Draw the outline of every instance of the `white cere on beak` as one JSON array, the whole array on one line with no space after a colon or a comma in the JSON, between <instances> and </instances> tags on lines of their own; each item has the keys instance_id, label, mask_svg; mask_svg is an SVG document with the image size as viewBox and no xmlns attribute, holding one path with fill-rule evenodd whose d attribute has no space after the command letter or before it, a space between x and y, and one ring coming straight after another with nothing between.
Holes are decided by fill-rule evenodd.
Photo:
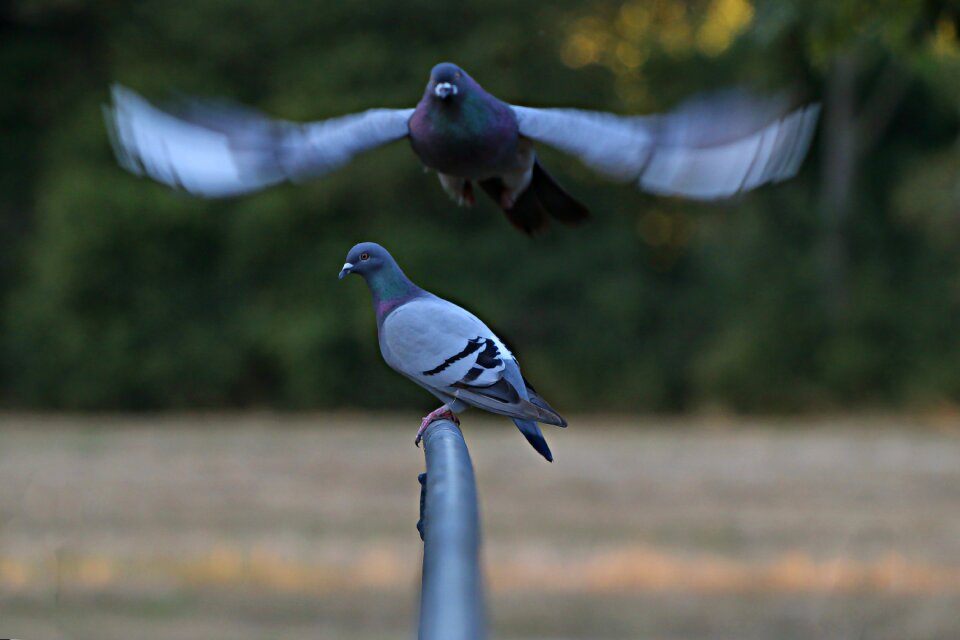
<instances>
[{"instance_id":1,"label":"white cere on beak","mask_svg":"<svg viewBox=\"0 0 960 640\"><path fill-rule=\"evenodd\" d=\"M352 269L354 265L352 263L346 262L343 266L341 270L342 271L344 271Z\"/></svg>"},{"instance_id":2,"label":"white cere on beak","mask_svg":"<svg viewBox=\"0 0 960 640\"><path fill-rule=\"evenodd\" d=\"M458 87L454 84L447 82L443 82L436 85L434 91L435 95L442 99L446 99L449 95L458 95Z\"/></svg>"}]
</instances>

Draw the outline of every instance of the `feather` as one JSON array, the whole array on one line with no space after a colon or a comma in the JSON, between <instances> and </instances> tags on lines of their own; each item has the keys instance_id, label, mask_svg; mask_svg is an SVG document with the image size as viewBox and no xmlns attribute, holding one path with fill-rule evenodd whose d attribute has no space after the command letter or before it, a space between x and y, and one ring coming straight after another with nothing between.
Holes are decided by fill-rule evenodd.
<instances>
[{"instance_id":1,"label":"feather","mask_svg":"<svg viewBox=\"0 0 960 640\"><path fill-rule=\"evenodd\" d=\"M538 109L515 106L521 135L576 156L589 167L618 181L634 181L642 189L652 193L706 200L723 198L770 183L783 181L796 174L809 146L819 112L819 104L788 111L784 99L758 99L738 90L719 95L695 98L669 114L657 116L633 117L570 109Z\"/></svg>"},{"instance_id":2,"label":"feather","mask_svg":"<svg viewBox=\"0 0 960 640\"><path fill-rule=\"evenodd\" d=\"M287 180L296 181L325 174L346 164L358 154L406 136L412 109L376 109L313 123L299 124L270 119L251 110L221 103L190 101L181 106L178 113L157 108L131 90L118 85L113 88L113 104L103 110L117 159L122 166L139 175L145 174L158 181L202 197L225 197L251 192Z\"/></svg>"}]
</instances>

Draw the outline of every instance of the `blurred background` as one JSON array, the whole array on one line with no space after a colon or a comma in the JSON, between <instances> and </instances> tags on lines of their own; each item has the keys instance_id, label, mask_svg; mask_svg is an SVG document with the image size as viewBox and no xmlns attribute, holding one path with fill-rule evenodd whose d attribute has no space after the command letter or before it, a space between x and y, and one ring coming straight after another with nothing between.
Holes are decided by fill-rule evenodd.
<instances>
[{"instance_id":1,"label":"blurred background","mask_svg":"<svg viewBox=\"0 0 960 640\"><path fill-rule=\"evenodd\" d=\"M925 0L727 0L400 2L13 0L0 9L0 622L0 634L24 638L410 637L414 630L421 546L415 532L420 456L411 445L418 418L435 402L381 364L367 290L335 278L348 248L361 239L383 242L418 284L468 306L506 338L545 397L571 420L570 429L546 433L558 462L545 466L505 421L467 414L463 423L481 485L494 635L506 638L955 638L960 636L960 322L960 3ZM797 179L710 206L651 196L605 181L569 158L543 148L544 163L595 215L589 224L528 240L485 200L472 210L457 210L403 142L371 153L321 180L224 201L201 201L123 172L114 162L100 112L115 81L160 102L179 93L226 97L289 120L315 120L376 106L407 107L419 100L431 66L444 59L458 63L495 95L511 103L642 113L663 111L695 93L740 84L761 92L788 89L825 105L810 156Z\"/></svg>"}]
</instances>

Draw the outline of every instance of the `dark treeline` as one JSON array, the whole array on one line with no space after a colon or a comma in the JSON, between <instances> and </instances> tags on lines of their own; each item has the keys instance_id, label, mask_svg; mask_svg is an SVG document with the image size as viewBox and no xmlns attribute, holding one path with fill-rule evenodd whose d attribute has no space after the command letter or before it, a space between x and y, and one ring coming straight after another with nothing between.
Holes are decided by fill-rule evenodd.
<instances>
[{"instance_id":1,"label":"dark treeline","mask_svg":"<svg viewBox=\"0 0 960 640\"><path fill-rule=\"evenodd\" d=\"M336 281L347 248L361 239L385 243L417 283L468 306L510 340L531 376L561 410L678 410L709 406L769 411L859 407L927 406L960 400L960 154L957 141L960 74L956 5L934 2L679 0L544 3L502 0L450 3L357 0L349 2L16 0L0 11L0 314L2 405L18 408L113 409L256 406L303 408L426 406L433 402L381 363L368 296L359 281ZM798 100L823 100L824 112L811 155L797 179L713 206L653 197L600 179L573 161L545 149L543 161L595 214L585 227L555 229L533 241L515 232L491 203L457 210L403 142L376 152L321 180L222 202L193 199L123 172L113 160L99 110L115 80L159 101L181 93L228 97L290 120L318 119L374 106L413 106L433 63L455 61L503 100L536 106L570 106L639 113L667 109L691 94L732 84L797 91Z\"/></svg>"}]
</instances>

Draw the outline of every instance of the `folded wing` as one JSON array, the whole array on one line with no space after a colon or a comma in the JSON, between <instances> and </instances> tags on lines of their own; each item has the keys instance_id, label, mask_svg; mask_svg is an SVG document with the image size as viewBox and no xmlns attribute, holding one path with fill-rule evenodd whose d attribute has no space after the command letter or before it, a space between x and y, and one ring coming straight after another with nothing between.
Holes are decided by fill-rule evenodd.
<instances>
[{"instance_id":1,"label":"folded wing","mask_svg":"<svg viewBox=\"0 0 960 640\"><path fill-rule=\"evenodd\" d=\"M635 181L639 188L652 193L706 200L723 198L767 184L785 180L796 174L809 147L819 112L819 105L814 104L790 111L784 98L759 99L739 90L696 98L667 114L641 117L625 117L607 113L565 109L541 109L514 107L521 134L575 156L591 168L618 181Z\"/></svg>"},{"instance_id":2,"label":"folded wing","mask_svg":"<svg viewBox=\"0 0 960 640\"><path fill-rule=\"evenodd\" d=\"M537 403L532 402L516 361L505 345L483 322L462 308L436 297L409 302L386 317L381 330L381 340L385 359L392 367L420 384L445 396L455 398L493 413L565 426L565 421L536 395Z\"/></svg>"},{"instance_id":3,"label":"folded wing","mask_svg":"<svg viewBox=\"0 0 960 640\"><path fill-rule=\"evenodd\" d=\"M355 155L406 136L408 120L414 109L376 109L314 123L299 124L267 118L254 111L234 106L196 101L185 103L176 113L156 107L134 92L121 86L114 86L112 103L103 110L118 161L130 171L203 197L224 197L255 191L286 180L300 180L321 175L347 164Z\"/></svg>"}]
</instances>

